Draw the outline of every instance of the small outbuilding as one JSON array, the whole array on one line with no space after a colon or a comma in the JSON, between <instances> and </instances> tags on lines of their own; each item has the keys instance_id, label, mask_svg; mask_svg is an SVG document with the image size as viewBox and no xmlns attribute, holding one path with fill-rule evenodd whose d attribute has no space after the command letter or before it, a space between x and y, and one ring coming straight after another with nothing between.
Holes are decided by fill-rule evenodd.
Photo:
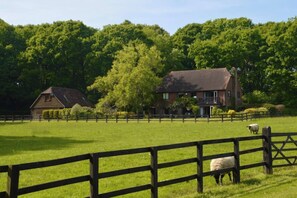
<instances>
[{"instance_id":1,"label":"small outbuilding","mask_svg":"<svg viewBox=\"0 0 297 198\"><path fill-rule=\"evenodd\" d=\"M87 99L85 95L78 90L74 89L59 87L49 87L49 88L42 92L36 99L30 107L31 113L33 119L39 118L40 114L41 116L43 110L52 109L58 109L71 108L73 105L78 104L82 106L93 107L94 105Z\"/></svg>"}]
</instances>

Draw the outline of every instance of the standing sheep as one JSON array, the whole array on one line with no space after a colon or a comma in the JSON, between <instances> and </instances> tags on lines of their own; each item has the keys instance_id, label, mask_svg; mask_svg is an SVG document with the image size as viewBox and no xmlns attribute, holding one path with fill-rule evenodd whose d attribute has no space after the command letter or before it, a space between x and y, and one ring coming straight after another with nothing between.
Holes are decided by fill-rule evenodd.
<instances>
[{"instance_id":1,"label":"standing sheep","mask_svg":"<svg viewBox=\"0 0 297 198\"><path fill-rule=\"evenodd\" d=\"M212 159L210 163L210 170L212 171L224 169L230 168L235 166L235 161L233 156L229 157L228 157ZM225 174L226 173L223 173L219 174L214 174L215 179L217 184L218 184L222 185L223 183L222 181ZM232 181L230 172L228 172L229 177L230 181Z\"/></svg>"},{"instance_id":2,"label":"standing sheep","mask_svg":"<svg viewBox=\"0 0 297 198\"><path fill-rule=\"evenodd\" d=\"M251 124L247 126L250 132L253 133L258 134L259 129L259 125L257 124Z\"/></svg>"}]
</instances>

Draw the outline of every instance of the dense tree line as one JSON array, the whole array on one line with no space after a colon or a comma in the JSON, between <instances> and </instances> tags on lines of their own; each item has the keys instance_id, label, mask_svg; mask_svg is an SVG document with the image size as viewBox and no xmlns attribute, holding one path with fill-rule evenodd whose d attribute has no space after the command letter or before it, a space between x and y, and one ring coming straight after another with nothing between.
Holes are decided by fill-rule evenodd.
<instances>
[{"instance_id":1,"label":"dense tree line","mask_svg":"<svg viewBox=\"0 0 297 198\"><path fill-rule=\"evenodd\" d=\"M171 35L159 26L153 25L134 24L128 21L114 25L108 25L99 30L87 26L79 21L60 21L49 24L18 26L13 26L0 19L0 109L1 113L28 111L29 107L40 92L51 86L59 86L79 89L86 94L95 104L99 99L99 106L110 108L117 107L121 109L138 111L150 105L154 99L152 93L162 77L171 70L179 70L225 67L229 69L237 67L245 98L251 98L256 93L270 103L283 104L296 107L297 101L296 95L297 91L297 19L293 18L285 22L271 22L263 24L254 24L248 18L238 18L236 19L218 19L201 24L193 23L179 29L175 34Z\"/></svg>"}]
</instances>

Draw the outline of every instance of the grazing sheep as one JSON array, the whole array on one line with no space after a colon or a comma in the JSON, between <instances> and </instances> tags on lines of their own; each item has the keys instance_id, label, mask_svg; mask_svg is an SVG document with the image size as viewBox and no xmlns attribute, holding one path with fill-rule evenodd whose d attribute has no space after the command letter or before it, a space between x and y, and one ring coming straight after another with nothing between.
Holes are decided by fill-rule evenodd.
<instances>
[{"instance_id":1,"label":"grazing sheep","mask_svg":"<svg viewBox=\"0 0 297 198\"><path fill-rule=\"evenodd\" d=\"M258 134L259 129L259 125L257 124L251 124L247 126L250 132L253 133Z\"/></svg>"},{"instance_id":2,"label":"grazing sheep","mask_svg":"<svg viewBox=\"0 0 297 198\"><path fill-rule=\"evenodd\" d=\"M233 156L229 157L228 157L212 159L210 163L210 170L212 171L224 169L234 167L235 165L235 161ZM225 174L226 173L223 173L219 174L214 174L215 179L217 184L218 184L222 185L223 183L222 181ZM230 181L232 181L230 172L228 172L229 177Z\"/></svg>"}]
</instances>

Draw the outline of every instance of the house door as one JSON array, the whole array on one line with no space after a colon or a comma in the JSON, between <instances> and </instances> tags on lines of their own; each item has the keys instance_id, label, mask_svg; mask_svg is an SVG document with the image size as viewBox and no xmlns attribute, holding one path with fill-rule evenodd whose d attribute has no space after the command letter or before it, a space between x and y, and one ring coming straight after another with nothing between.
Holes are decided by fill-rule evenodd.
<instances>
[{"instance_id":1,"label":"house door","mask_svg":"<svg viewBox=\"0 0 297 198\"><path fill-rule=\"evenodd\" d=\"M200 110L200 115L203 117L210 117L210 114L211 110L209 106L205 106L207 107L201 107Z\"/></svg>"}]
</instances>

